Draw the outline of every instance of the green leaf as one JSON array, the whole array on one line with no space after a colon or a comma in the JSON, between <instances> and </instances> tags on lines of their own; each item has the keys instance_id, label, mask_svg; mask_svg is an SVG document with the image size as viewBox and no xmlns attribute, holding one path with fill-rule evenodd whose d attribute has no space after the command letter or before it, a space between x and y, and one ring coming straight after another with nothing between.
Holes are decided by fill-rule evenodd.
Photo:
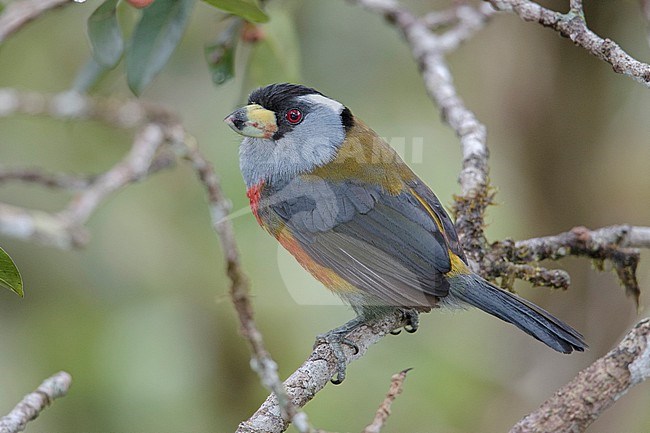
<instances>
[{"instance_id":1,"label":"green leaf","mask_svg":"<svg viewBox=\"0 0 650 433\"><path fill-rule=\"evenodd\" d=\"M78 93L87 93L90 88L96 84L109 69L105 66L98 63L94 57L90 57L81 69L77 73L70 89Z\"/></svg>"},{"instance_id":2,"label":"green leaf","mask_svg":"<svg viewBox=\"0 0 650 433\"><path fill-rule=\"evenodd\" d=\"M189 20L191 10L196 0L157 0L142 11L142 16L134 29L126 56L126 71L128 85L135 95L139 95L144 89L162 69L169 59L179 42Z\"/></svg>"},{"instance_id":3,"label":"green leaf","mask_svg":"<svg viewBox=\"0 0 650 433\"><path fill-rule=\"evenodd\" d=\"M205 2L222 10L241 17L248 21L260 23L266 22L270 19L263 10L262 10L258 0L202 0Z\"/></svg>"},{"instance_id":4,"label":"green leaf","mask_svg":"<svg viewBox=\"0 0 650 433\"><path fill-rule=\"evenodd\" d=\"M238 39L242 21L240 18L234 18L234 20L218 37L214 43L207 45L204 50L207 64L211 74L212 81L217 85L223 84L234 76L234 58L236 43Z\"/></svg>"},{"instance_id":5,"label":"green leaf","mask_svg":"<svg viewBox=\"0 0 650 433\"><path fill-rule=\"evenodd\" d=\"M122 56L124 49L124 43L121 30L117 19L116 8L118 0L106 0L92 13L87 22L88 35L93 49L93 56L97 63L107 68L112 68L116 66Z\"/></svg>"},{"instance_id":6,"label":"green leaf","mask_svg":"<svg viewBox=\"0 0 650 433\"><path fill-rule=\"evenodd\" d=\"M0 285L5 287L22 297L24 296L23 289L23 283L21 275L13 261L7 253L0 247Z\"/></svg>"}]
</instances>

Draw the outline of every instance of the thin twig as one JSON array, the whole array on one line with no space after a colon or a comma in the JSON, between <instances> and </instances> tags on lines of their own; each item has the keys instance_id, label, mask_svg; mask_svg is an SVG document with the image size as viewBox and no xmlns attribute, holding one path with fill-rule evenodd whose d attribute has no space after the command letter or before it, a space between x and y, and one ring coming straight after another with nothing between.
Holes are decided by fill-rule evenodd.
<instances>
[{"instance_id":1,"label":"thin twig","mask_svg":"<svg viewBox=\"0 0 650 433\"><path fill-rule=\"evenodd\" d=\"M525 21L537 22L543 26L553 29L561 35L570 39L577 45L583 48L596 57L610 64L615 72L628 76L647 87L650 87L650 65L637 60L624 51L617 43L610 39L601 37L589 29L582 13L582 1L573 0L571 4L572 9L566 15L544 7L530 0L485 0L490 2L497 10L511 12L516 14Z\"/></svg>"},{"instance_id":2,"label":"thin twig","mask_svg":"<svg viewBox=\"0 0 650 433\"><path fill-rule=\"evenodd\" d=\"M32 183L41 185L50 188L58 188L68 190L81 190L88 187L94 180L95 176L78 176L65 173L56 173L48 172L36 167L8 167L0 166L0 184L12 181L18 181L26 183Z\"/></svg>"},{"instance_id":3,"label":"thin twig","mask_svg":"<svg viewBox=\"0 0 650 433\"><path fill-rule=\"evenodd\" d=\"M385 398L380 405L371 424L365 427L362 433L380 433L384 425L391 413L391 405L402 391L405 378L410 369L407 369L393 375L391 379L391 384L388 392Z\"/></svg>"},{"instance_id":4,"label":"thin twig","mask_svg":"<svg viewBox=\"0 0 650 433\"><path fill-rule=\"evenodd\" d=\"M0 118L18 115L41 116L61 120L79 121L84 120L101 122L109 126L122 129L138 128L150 123L157 123L167 125L179 124L180 120L177 115L165 106L135 99L126 100L94 98L86 95L71 91L50 95L37 92L21 91L11 88L0 88Z\"/></svg>"},{"instance_id":5,"label":"thin twig","mask_svg":"<svg viewBox=\"0 0 650 433\"><path fill-rule=\"evenodd\" d=\"M207 192L210 206L213 226L219 236L226 259L227 273L231 281L230 295L240 321L241 333L249 343L252 354L251 367L258 374L263 385L272 391L281 412L276 414L284 422L292 422L299 432L304 433L312 431L305 414L297 409L289 397L285 388L278 374L278 367L265 347L262 335L255 323L252 306L249 295L250 289L249 281L241 268L240 258L231 221L227 217L231 208L231 204L226 198L221 188L219 180L213 168L200 151L194 139L188 137L180 143L183 147L182 153L192 164L194 169ZM246 431L243 422L237 431Z\"/></svg>"},{"instance_id":6,"label":"thin twig","mask_svg":"<svg viewBox=\"0 0 650 433\"><path fill-rule=\"evenodd\" d=\"M0 44L6 40L11 35L17 31L29 22L37 18L49 10L69 4L73 3L73 0L18 0L12 2L6 6L0 17Z\"/></svg>"},{"instance_id":7,"label":"thin twig","mask_svg":"<svg viewBox=\"0 0 650 433\"><path fill-rule=\"evenodd\" d=\"M438 34L439 41L438 42L439 47L445 52L450 52L458 49L461 44L470 39L479 31L483 29L487 23L497 12L486 2L475 7L467 4L461 4L454 7L456 19L456 24L445 32ZM431 29L431 24L426 25Z\"/></svg>"},{"instance_id":8,"label":"thin twig","mask_svg":"<svg viewBox=\"0 0 650 433\"><path fill-rule=\"evenodd\" d=\"M166 134L163 126L155 123L150 123L137 133L130 150L124 159L98 178L91 186L78 194L71 202L67 208L58 214L64 220L68 222L69 226L80 226L84 224L102 201L109 195L127 185L141 180L148 174L160 147L170 135Z\"/></svg>"},{"instance_id":9,"label":"thin twig","mask_svg":"<svg viewBox=\"0 0 650 433\"><path fill-rule=\"evenodd\" d=\"M626 336L621 343L607 354L579 373L575 378L560 389L537 410L526 416L511 429L509 433L541 433L545 432L564 433L575 433L582 432L608 408L634 386L650 378L650 319L644 319L637 324Z\"/></svg>"},{"instance_id":10,"label":"thin twig","mask_svg":"<svg viewBox=\"0 0 650 433\"><path fill-rule=\"evenodd\" d=\"M570 8L572 13L582 16L584 16L584 12L583 7L582 0L570 0Z\"/></svg>"},{"instance_id":11,"label":"thin twig","mask_svg":"<svg viewBox=\"0 0 650 433\"><path fill-rule=\"evenodd\" d=\"M50 214L42 211L24 209L0 203L0 232L14 237L33 240L65 249L82 246L87 242L88 236L83 226L94 211L109 195L122 188L141 179L150 173L152 167L155 163L158 150L167 138L161 125L150 123L136 134L131 151L123 160L114 166L77 194L65 209L55 214Z\"/></svg>"},{"instance_id":12,"label":"thin twig","mask_svg":"<svg viewBox=\"0 0 650 433\"><path fill-rule=\"evenodd\" d=\"M175 114L164 107L139 101L123 101L95 99L71 91L50 96L32 92L21 92L11 89L0 89L0 117L19 114L48 117L65 120L97 120L115 127L131 129L139 127L130 150L122 160L84 185L77 181L79 191L65 209L55 214L0 203L0 232L15 237L34 240L62 248L82 246L89 240L84 225L102 202L121 188L145 178L158 169L171 165L175 159L170 156L170 149L189 160L207 192L214 227L218 234L226 256L228 276L231 280L231 296L240 319L242 334L249 341L253 355L252 365L264 384L278 396L283 416L294 423L300 432L311 431L306 415L291 404L277 372L277 366L264 346L262 336L255 324L249 296L249 283L241 268L232 225L226 217L230 210L230 204L222 192L218 179L212 167L200 152L195 140L187 133ZM63 175L51 176L40 171L2 168L0 179L15 178L59 186L70 186L75 176Z\"/></svg>"},{"instance_id":13,"label":"thin twig","mask_svg":"<svg viewBox=\"0 0 650 433\"><path fill-rule=\"evenodd\" d=\"M575 249L599 250L613 245L623 248L650 248L650 227L623 225L615 225L594 230L590 230L583 227L577 227L567 232L552 236L542 237L515 242L515 248L529 255L532 260L538 261L546 259L553 259L576 254Z\"/></svg>"},{"instance_id":14,"label":"thin twig","mask_svg":"<svg viewBox=\"0 0 650 433\"><path fill-rule=\"evenodd\" d=\"M15 433L23 431L26 427L27 423L37 418L40 413L56 399L66 395L72 383L72 378L67 372L61 371L45 380L35 391L25 396L20 403L18 403L10 413L0 419L0 433Z\"/></svg>"},{"instance_id":15,"label":"thin twig","mask_svg":"<svg viewBox=\"0 0 650 433\"><path fill-rule=\"evenodd\" d=\"M467 35L475 33L486 20L474 18L481 16L480 12L466 13L462 16L472 16L471 20L463 20L461 15L456 29L452 28L446 34L438 35L430 30L426 23L392 0L347 0L381 14L402 33L411 50L413 57L418 64L428 94L438 106L444 119L459 137L463 156L462 169L459 176L462 194L455 200L456 227L463 247L474 267L482 261L482 255L488 245L484 235L484 213L492 199L488 184L488 154L486 128L466 106L456 90L444 54L461 43ZM466 26L472 30L463 31L457 30Z\"/></svg>"},{"instance_id":16,"label":"thin twig","mask_svg":"<svg viewBox=\"0 0 650 433\"><path fill-rule=\"evenodd\" d=\"M642 227L626 225L616 225L593 230L582 227L576 227L569 231L557 235L530 239L515 242L508 239L493 243L484 259L489 265L483 267L487 277L496 278L505 278L503 287L511 289L516 277L538 285L566 289L570 286L570 278L565 271L547 269L530 263L536 263L542 260L556 260L569 256L587 257L593 259L598 269L603 270L605 261L611 262L626 292L638 303L640 291L636 276L636 269L640 260L639 248L650 248L650 227Z\"/></svg>"},{"instance_id":17,"label":"thin twig","mask_svg":"<svg viewBox=\"0 0 650 433\"><path fill-rule=\"evenodd\" d=\"M159 170L171 166L175 160L162 148L164 144L168 145L184 135L182 126L176 116L164 107L143 102L106 100L97 99L72 92L66 92L54 95L46 95L34 92L20 92L13 89L0 88L0 117L15 115L43 116L64 120L97 120L114 127L128 129L137 128L131 149L123 159L104 173L80 181L77 176L65 174L50 175L40 170L27 170L3 167L0 171L0 180L12 178L65 187L74 187L78 191L66 208L57 213L52 213L9 205L0 203L0 233L19 238L32 240L65 249L83 246L89 238L84 225L97 207L116 191L130 184L138 181Z\"/></svg>"}]
</instances>

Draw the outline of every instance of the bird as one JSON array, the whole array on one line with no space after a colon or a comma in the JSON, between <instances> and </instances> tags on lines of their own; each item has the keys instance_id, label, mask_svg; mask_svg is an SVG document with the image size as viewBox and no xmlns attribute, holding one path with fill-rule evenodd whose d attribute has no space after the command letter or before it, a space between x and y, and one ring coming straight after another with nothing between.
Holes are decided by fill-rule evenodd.
<instances>
[{"instance_id":1,"label":"bird","mask_svg":"<svg viewBox=\"0 0 650 433\"><path fill-rule=\"evenodd\" d=\"M224 121L233 130L244 137L239 148L239 162L251 209L259 225L274 237L310 273L326 287L351 305L357 316L344 325L318 337L317 342L329 343L336 359L335 384L344 381L346 364L343 344L359 349L346 336L359 326L387 314L401 313L406 331L415 332L419 323L419 314L440 307L476 307L516 327L555 350L566 354L588 348L581 334L540 307L487 281L471 270L452 221L434 193L383 139L341 103L312 88L300 84L278 83L258 88L249 95L248 104L225 117Z\"/></svg>"}]
</instances>

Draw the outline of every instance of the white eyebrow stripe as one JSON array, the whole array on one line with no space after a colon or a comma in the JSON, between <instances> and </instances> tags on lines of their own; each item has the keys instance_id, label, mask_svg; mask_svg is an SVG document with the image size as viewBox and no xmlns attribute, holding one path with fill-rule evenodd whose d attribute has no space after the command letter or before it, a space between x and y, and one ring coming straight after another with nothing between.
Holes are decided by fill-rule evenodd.
<instances>
[{"instance_id":1,"label":"white eyebrow stripe","mask_svg":"<svg viewBox=\"0 0 650 433\"><path fill-rule=\"evenodd\" d=\"M344 107L342 104L334 100L318 94L313 94L309 95L306 95L299 98L303 100L309 101L316 104L324 105L330 108L334 111L340 114L343 111Z\"/></svg>"}]
</instances>

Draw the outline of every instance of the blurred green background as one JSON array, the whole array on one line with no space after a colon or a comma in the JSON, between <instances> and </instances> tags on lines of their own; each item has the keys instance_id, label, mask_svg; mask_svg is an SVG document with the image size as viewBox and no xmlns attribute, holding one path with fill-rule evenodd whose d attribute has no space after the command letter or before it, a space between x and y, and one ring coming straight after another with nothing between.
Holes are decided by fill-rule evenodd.
<instances>
[{"instance_id":1,"label":"blurred green background","mask_svg":"<svg viewBox=\"0 0 650 433\"><path fill-rule=\"evenodd\" d=\"M228 299L222 254L211 225L203 191L189 167L180 165L121 191L104 204L90 220L91 242L80 251L62 251L1 236L0 241L24 274L26 296L23 300L6 290L0 290L0 414L6 414L20 398L53 372L64 369L74 376L72 391L27 427L29 432L229 432L249 416L267 395L249 366L249 354ZM650 224L650 100L647 90L551 31L502 14L449 58L458 90L488 129L492 182L498 189L498 205L489 209L489 239L524 238L559 233L579 224L594 228L619 223ZM238 169L238 137L221 121L255 85L296 79L342 102L383 136L406 143L404 157L447 205L459 190L456 181L460 165L459 142L427 97L415 65L399 35L379 17L340 1L275 1L270 2L269 43L240 48L236 79L217 89L212 85L203 57L203 47L221 28L216 11L202 3L195 8L190 27L167 67L141 98L174 107L220 175L235 210L248 206ZM565 293L519 285L520 293L584 332L591 350L567 357L552 351L512 327L478 311L428 314L416 334L385 338L362 359L350 366L344 385L327 387L305 408L314 426L336 432L359 431L370 421L395 372L413 366L384 432L503 432L581 370L609 350L640 317L611 272L597 274L587 260L569 259L553 265L571 272L573 287ZM251 278L257 322L284 378L308 356L315 335L351 319L353 313L325 291L279 249L275 241L258 228L252 215L233 219L245 267ZM93 0L48 13L0 46L0 86L47 92L65 91L89 55L84 22L100 2ZM99 173L118 161L129 148L131 134L93 123L65 123L42 118L13 117L0 119L0 160L3 165L35 166L80 173ZM635 0L587 3L587 21L597 33L611 37L637 58L650 58L645 23ZM650 385L642 383L596 421L589 432L650 432ZM13 183L0 187L0 201L47 210L59 210L71 195ZM121 65L93 90L94 94L130 98ZM638 273L644 306L650 281L649 254L644 252ZM445 7L448 2L420 0L407 3L420 12ZM136 13L123 8L123 20L133 23ZM546 1L546 5L562 9L565 2ZM422 160L416 155L418 142L422 143ZM252 56L249 68L242 58Z\"/></svg>"}]
</instances>

